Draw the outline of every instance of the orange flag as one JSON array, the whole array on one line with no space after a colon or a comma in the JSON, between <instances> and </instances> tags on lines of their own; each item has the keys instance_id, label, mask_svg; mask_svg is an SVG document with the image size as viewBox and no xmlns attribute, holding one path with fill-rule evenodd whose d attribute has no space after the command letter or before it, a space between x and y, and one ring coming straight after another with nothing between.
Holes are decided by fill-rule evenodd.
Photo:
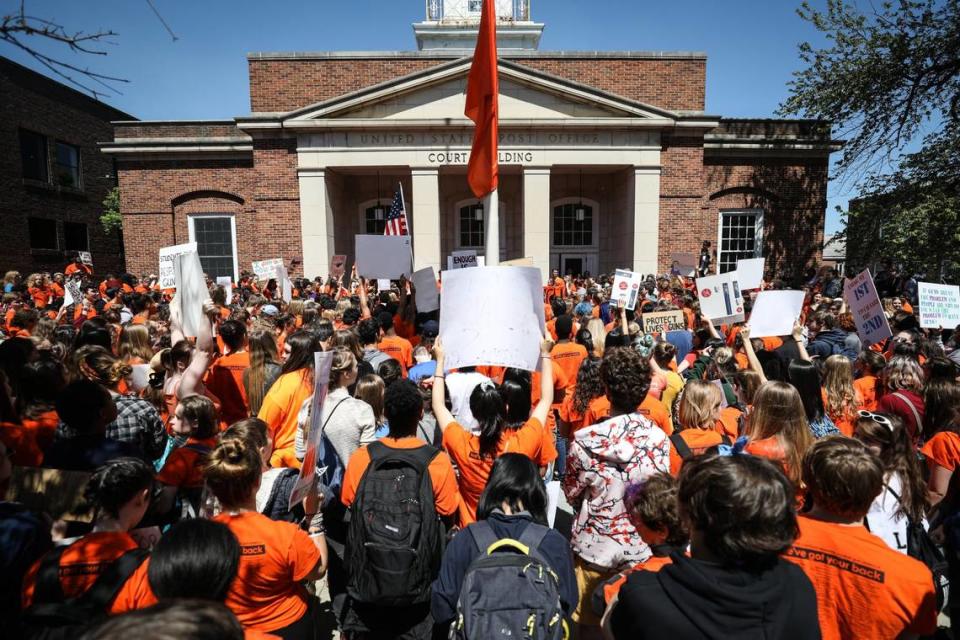
<instances>
[{"instance_id":1,"label":"orange flag","mask_svg":"<svg viewBox=\"0 0 960 640\"><path fill-rule=\"evenodd\" d=\"M473 60L468 78L466 97L465 115L476 123L468 169L468 181L474 195L480 199L498 187L498 86L496 32L496 16L493 0L483 0L479 33Z\"/></svg>"}]
</instances>

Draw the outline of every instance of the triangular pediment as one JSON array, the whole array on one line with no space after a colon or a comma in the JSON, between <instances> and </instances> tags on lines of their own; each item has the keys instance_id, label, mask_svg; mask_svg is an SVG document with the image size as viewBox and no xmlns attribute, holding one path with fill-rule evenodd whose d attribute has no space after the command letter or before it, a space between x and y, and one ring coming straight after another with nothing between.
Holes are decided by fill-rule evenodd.
<instances>
[{"instance_id":1,"label":"triangular pediment","mask_svg":"<svg viewBox=\"0 0 960 640\"><path fill-rule=\"evenodd\" d=\"M291 123L320 120L401 120L406 122L447 120L452 121L463 120L467 79L471 60L467 58L326 101L287 115L285 121ZM634 119L675 120L676 114L632 101L567 80L553 77L515 63L499 61L500 96L499 103L501 121L629 118Z\"/></svg>"}]
</instances>

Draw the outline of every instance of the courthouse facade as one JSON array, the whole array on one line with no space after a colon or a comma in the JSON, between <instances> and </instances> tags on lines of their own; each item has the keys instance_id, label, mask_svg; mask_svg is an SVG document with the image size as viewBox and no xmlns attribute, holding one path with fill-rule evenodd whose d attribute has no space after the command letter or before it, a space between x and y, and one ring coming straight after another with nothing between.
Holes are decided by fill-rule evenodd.
<instances>
[{"instance_id":1,"label":"courthouse facade","mask_svg":"<svg viewBox=\"0 0 960 640\"><path fill-rule=\"evenodd\" d=\"M283 256L296 275L325 276L332 254L352 255L355 234L380 233L396 187L402 185L417 266L444 268L452 250L474 249L483 254L485 213L465 181L473 127L463 114L466 85L481 3L475 0L428 0L426 20L415 25L416 52L249 53L251 113L222 121L116 122L114 139L101 147L117 160L128 270L140 274L155 272L159 247L196 240L208 275L236 275L256 260ZM828 123L804 120L728 119L705 112L706 55L700 53L539 51L541 25L530 19L529 0L497 0L500 89L500 259L529 258L543 270L599 273L622 267L646 273L667 269L673 252L698 252L703 239L712 241L722 271L743 257L766 256L770 271L789 276L820 259L830 152L836 149Z\"/></svg>"}]
</instances>

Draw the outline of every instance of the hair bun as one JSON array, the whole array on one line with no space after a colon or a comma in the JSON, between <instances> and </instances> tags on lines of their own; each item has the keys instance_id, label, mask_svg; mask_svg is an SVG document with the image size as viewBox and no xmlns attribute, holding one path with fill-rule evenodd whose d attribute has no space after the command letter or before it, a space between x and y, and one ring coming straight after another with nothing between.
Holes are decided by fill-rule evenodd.
<instances>
[{"instance_id":1,"label":"hair bun","mask_svg":"<svg viewBox=\"0 0 960 640\"><path fill-rule=\"evenodd\" d=\"M245 456L247 447L245 442L240 439L229 439L219 444L225 461L231 464L240 464L243 460Z\"/></svg>"}]
</instances>

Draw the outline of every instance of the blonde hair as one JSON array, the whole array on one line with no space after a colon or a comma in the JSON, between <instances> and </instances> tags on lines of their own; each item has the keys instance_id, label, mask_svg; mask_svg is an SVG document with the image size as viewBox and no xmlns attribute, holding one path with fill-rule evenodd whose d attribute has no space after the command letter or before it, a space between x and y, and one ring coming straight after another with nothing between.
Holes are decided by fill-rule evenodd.
<instances>
[{"instance_id":1,"label":"blonde hair","mask_svg":"<svg viewBox=\"0 0 960 640\"><path fill-rule=\"evenodd\" d=\"M923 372L918 362L908 356L894 356L884 369L883 373L886 389L893 391L909 390L919 393L923 386Z\"/></svg>"},{"instance_id":2,"label":"blonde hair","mask_svg":"<svg viewBox=\"0 0 960 640\"><path fill-rule=\"evenodd\" d=\"M34 287L42 285L44 278L43 274L39 273L31 273L27 278L26 283L28 287Z\"/></svg>"},{"instance_id":3,"label":"blonde hair","mask_svg":"<svg viewBox=\"0 0 960 640\"><path fill-rule=\"evenodd\" d=\"M383 380L378 375L372 374L367 374L360 379L356 386L354 397L367 403L373 409L376 425L382 423L384 418L384 398L385 388Z\"/></svg>"},{"instance_id":4,"label":"blonde hair","mask_svg":"<svg viewBox=\"0 0 960 640\"><path fill-rule=\"evenodd\" d=\"M262 461L260 453L257 448L240 438L228 438L220 442L208 456L204 472L204 477L206 484L225 508L229 509L241 506L252 496L259 482L262 471Z\"/></svg>"},{"instance_id":5,"label":"blonde hair","mask_svg":"<svg viewBox=\"0 0 960 640\"><path fill-rule=\"evenodd\" d=\"M132 367L114 356L102 346L96 345L89 345L80 348L75 354L74 359L77 370L86 378L112 389L118 385L120 381L132 373Z\"/></svg>"},{"instance_id":6,"label":"blonde hair","mask_svg":"<svg viewBox=\"0 0 960 640\"><path fill-rule=\"evenodd\" d=\"M288 303L286 311L287 313L296 317L301 316L302 317L305 306L303 300L292 300Z\"/></svg>"},{"instance_id":7,"label":"blonde hair","mask_svg":"<svg viewBox=\"0 0 960 640\"><path fill-rule=\"evenodd\" d=\"M723 398L721 390L715 385L707 381L694 379L687 383L683 390L679 407L678 418L680 429L699 429L706 430L715 428Z\"/></svg>"},{"instance_id":8,"label":"blonde hair","mask_svg":"<svg viewBox=\"0 0 960 640\"><path fill-rule=\"evenodd\" d=\"M331 367L328 387L331 391L341 386L340 378L357 366L357 360L353 353L347 348L337 348L333 350L333 361Z\"/></svg>"},{"instance_id":9,"label":"blonde hair","mask_svg":"<svg viewBox=\"0 0 960 640\"><path fill-rule=\"evenodd\" d=\"M16 279L20 276L20 272L11 270L5 273L3 280L4 284L10 283L14 283Z\"/></svg>"},{"instance_id":10,"label":"blonde hair","mask_svg":"<svg viewBox=\"0 0 960 640\"><path fill-rule=\"evenodd\" d=\"M150 339L149 330L146 325L132 324L128 324L122 328L119 338L119 345L118 352L121 359L127 362L135 358L139 358L146 362L150 362L154 355L150 345Z\"/></svg>"},{"instance_id":11,"label":"blonde hair","mask_svg":"<svg viewBox=\"0 0 960 640\"><path fill-rule=\"evenodd\" d=\"M603 321L599 318L591 318L586 325L586 329L590 332L593 345L593 356L602 358L604 351L605 339L607 334Z\"/></svg>"},{"instance_id":12,"label":"blonde hair","mask_svg":"<svg viewBox=\"0 0 960 640\"><path fill-rule=\"evenodd\" d=\"M828 357L825 362L823 372L824 387L826 396L825 410L833 418L852 417L856 406L856 393L853 386L853 365L847 357L838 354Z\"/></svg>"},{"instance_id":13,"label":"blonde hair","mask_svg":"<svg viewBox=\"0 0 960 640\"><path fill-rule=\"evenodd\" d=\"M783 449L785 455L784 464L786 473L796 486L800 487L803 456L812 445L813 439L799 392L792 385L777 381L771 381L761 385L754 398L754 407L746 424L745 433L751 440L761 440L775 437Z\"/></svg>"},{"instance_id":14,"label":"blonde hair","mask_svg":"<svg viewBox=\"0 0 960 640\"><path fill-rule=\"evenodd\" d=\"M275 331L267 326L253 328L248 337L248 351L250 355L250 367L244 373L248 402L252 416L258 414L267 391L266 384L267 364L278 364L276 360L278 351Z\"/></svg>"}]
</instances>

